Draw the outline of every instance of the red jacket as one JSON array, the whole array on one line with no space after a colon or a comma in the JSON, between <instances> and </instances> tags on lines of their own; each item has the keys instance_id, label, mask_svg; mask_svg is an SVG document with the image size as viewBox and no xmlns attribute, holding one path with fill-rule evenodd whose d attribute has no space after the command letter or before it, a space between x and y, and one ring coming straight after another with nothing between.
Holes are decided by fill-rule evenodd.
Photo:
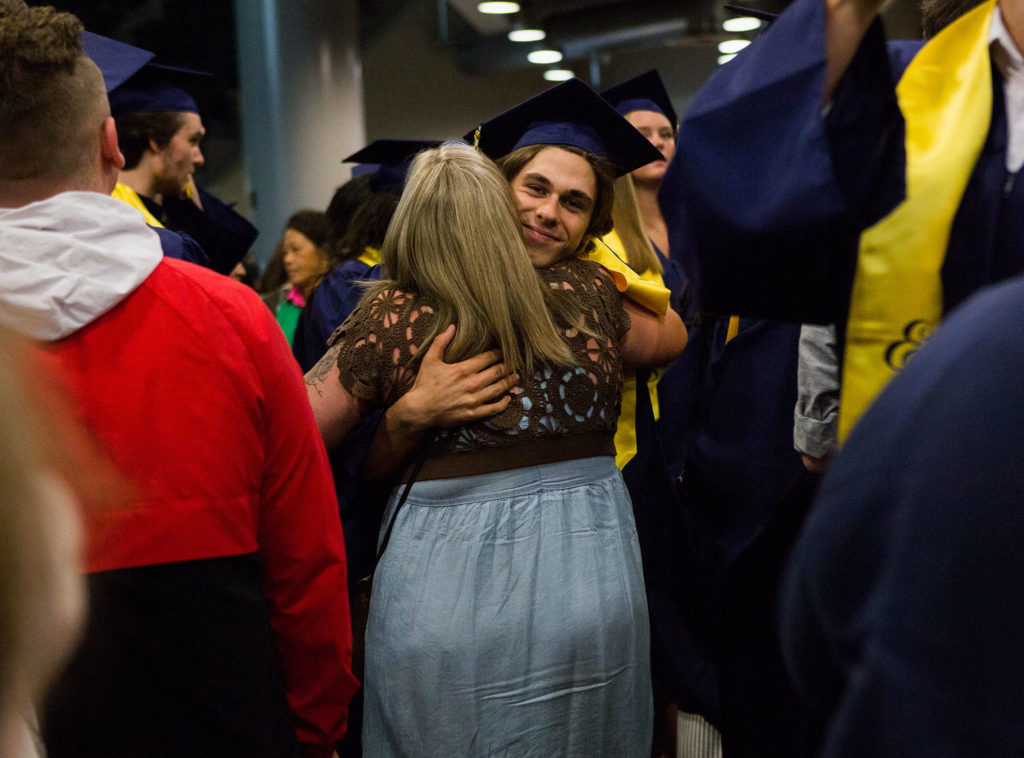
<instances>
[{"instance_id":1,"label":"red jacket","mask_svg":"<svg viewBox=\"0 0 1024 758\"><path fill-rule=\"evenodd\" d=\"M46 349L73 388L83 418L124 473L132 493L131 507L91 506L85 514L89 544L87 564L93 595L92 618L83 648L56 691L47 724L48 747L64 743L70 753L93 754L87 741L108 730L134 730L150 742L138 754L174 753L203 742L212 753L244 754L238 741L257 734L276 718L274 684L282 676L297 736L308 753L329 753L345 729L348 702L358 686L350 672L351 642L343 536L326 455L309 406L300 372L273 317L256 295L230 279L186 263L165 258L133 293L95 320ZM118 688L135 676L150 685L133 697L130 686L119 700ZM109 699L82 717L81 700ZM128 753L125 733L110 741ZM118 722L101 727L95 723L108 717ZM261 700L253 709L244 700Z\"/></svg>"}]
</instances>

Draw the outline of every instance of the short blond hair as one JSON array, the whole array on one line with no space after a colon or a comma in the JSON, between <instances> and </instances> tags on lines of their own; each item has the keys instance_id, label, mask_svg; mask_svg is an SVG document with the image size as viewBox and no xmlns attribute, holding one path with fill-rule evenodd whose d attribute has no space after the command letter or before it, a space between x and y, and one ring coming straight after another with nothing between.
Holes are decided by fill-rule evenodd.
<instances>
[{"instance_id":1,"label":"short blond hair","mask_svg":"<svg viewBox=\"0 0 1024 758\"><path fill-rule=\"evenodd\" d=\"M382 263L391 281L380 282L371 292L390 287L427 296L437 304L438 315L425 343L450 324L456 324L456 334L444 357L453 362L497 346L510 370L532 372L538 364L569 365L575 363L549 312L543 282L529 259L522 237L521 227L509 184L492 161L463 143L450 143L419 153L412 163L406 186L387 232L382 250Z\"/></svg>"}]
</instances>

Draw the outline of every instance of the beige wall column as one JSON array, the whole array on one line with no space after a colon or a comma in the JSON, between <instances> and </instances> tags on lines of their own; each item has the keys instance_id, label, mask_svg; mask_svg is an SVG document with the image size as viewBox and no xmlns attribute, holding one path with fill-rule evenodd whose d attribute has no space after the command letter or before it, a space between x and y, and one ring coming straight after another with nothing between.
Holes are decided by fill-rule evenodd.
<instances>
[{"instance_id":1,"label":"beige wall column","mask_svg":"<svg viewBox=\"0 0 1024 758\"><path fill-rule=\"evenodd\" d=\"M325 209L336 187L348 179L350 171L339 161L365 144L361 56L358 37L358 12L356 0L234 0L241 91L243 159L251 193L254 221L261 233L254 250L265 262L281 237L287 216L301 208Z\"/></svg>"}]
</instances>

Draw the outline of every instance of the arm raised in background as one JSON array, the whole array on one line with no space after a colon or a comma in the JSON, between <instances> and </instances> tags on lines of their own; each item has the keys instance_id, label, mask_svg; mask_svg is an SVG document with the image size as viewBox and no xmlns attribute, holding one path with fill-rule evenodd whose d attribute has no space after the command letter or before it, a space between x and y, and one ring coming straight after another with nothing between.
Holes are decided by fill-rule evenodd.
<instances>
[{"instance_id":1,"label":"arm raised in background","mask_svg":"<svg viewBox=\"0 0 1024 758\"><path fill-rule=\"evenodd\" d=\"M670 234L670 249L697 288L699 307L707 311L806 323L833 323L846 317L860 233L893 210L905 196L904 128L883 29L877 17L878 0L795 0L777 20L734 59L716 71L693 100L679 128L677 156L667 170L658 197Z\"/></svg>"},{"instance_id":2,"label":"arm raised in background","mask_svg":"<svg viewBox=\"0 0 1024 758\"><path fill-rule=\"evenodd\" d=\"M378 428L362 471L363 476L370 479L383 479L396 471L430 428L458 426L502 412L512 400L510 392L518 381L518 376L507 371L497 350L488 351L456 363L444 363L444 351L456 332L453 324L435 338L422 359L413 387L389 408Z\"/></svg>"},{"instance_id":3,"label":"arm raised in background","mask_svg":"<svg viewBox=\"0 0 1024 758\"><path fill-rule=\"evenodd\" d=\"M623 307L630 319L631 327L620 340L619 347L623 368L630 369L654 367L666 365L681 354L687 343L687 334L686 329L679 315L670 307L662 318L627 299L623 299Z\"/></svg>"}]
</instances>

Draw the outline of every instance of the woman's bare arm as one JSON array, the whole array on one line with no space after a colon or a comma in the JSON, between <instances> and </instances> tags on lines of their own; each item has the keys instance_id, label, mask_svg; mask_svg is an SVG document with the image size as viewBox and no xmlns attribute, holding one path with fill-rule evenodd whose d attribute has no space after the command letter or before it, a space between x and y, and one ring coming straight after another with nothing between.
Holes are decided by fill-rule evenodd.
<instances>
[{"instance_id":1,"label":"woman's bare arm","mask_svg":"<svg viewBox=\"0 0 1024 758\"><path fill-rule=\"evenodd\" d=\"M365 404L350 394L341 384L337 362L341 344L331 348L305 376L308 397L313 410L315 419L327 449L330 450L341 442L367 412Z\"/></svg>"}]
</instances>

